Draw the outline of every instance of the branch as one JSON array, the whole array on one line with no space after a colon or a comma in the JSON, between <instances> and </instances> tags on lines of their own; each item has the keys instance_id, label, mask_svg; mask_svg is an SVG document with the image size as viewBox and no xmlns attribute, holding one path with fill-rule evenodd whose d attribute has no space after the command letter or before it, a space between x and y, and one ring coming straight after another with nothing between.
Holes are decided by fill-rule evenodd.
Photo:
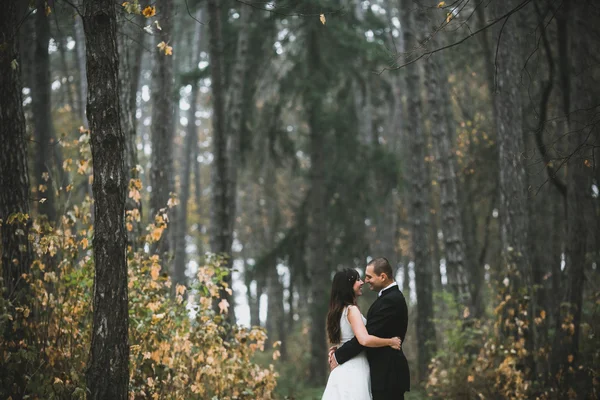
<instances>
[{"instance_id":1,"label":"branch","mask_svg":"<svg viewBox=\"0 0 600 400\"><path fill-rule=\"evenodd\" d=\"M548 80L544 86L540 102L540 108L539 123L535 135L536 144L545 164L547 173L550 180L556 187L563 196L566 196L567 190L567 186L558 178L557 173L553 167L546 147L543 142L543 134L545 130L545 126L547 115L547 110L549 99L553 89L554 75L554 63L552 54L552 50L543 25L543 17L536 0L534 4L542 28L541 35L543 42L549 68L549 75Z\"/></svg>"},{"instance_id":2,"label":"branch","mask_svg":"<svg viewBox=\"0 0 600 400\"><path fill-rule=\"evenodd\" d=\"M251 2L243 0L234 0L237 2L249 6L258 10L264 11L272 13L276 15L287 17L295 16L304 17L314 17L322 15L331 15L336 14L342 11L345 7L341 7L337 9L330 11L326 11L315 13L305 13L287 14L279 12L275 9L270 9L259 7Z\"/></svg>"},{"instance_id":3,"label":"branch","mask_svg":"<svg viewBox=\"0 0 600 400\"><path fill-rule=\"evenodd\" d=\"M204 25L204 23L203 23L193 16L190 11L188 3L188 0L185 0L186 10L189 16L195 21L201 25Z\"/></svg>"},{"instance_id":4,"label":"branch","mask_svg":"<svg viewBox=\"0 0 600 400\"><path fill-rule=\"evenodd\" d=\"M425 52L416 58L406 62L396 67L388 67L384 68L379 72L376 73L379 75L386 71L397 70L414 63L424 57L429 56L441 51L458 46L479 33L493 26L502 20L507 18L527 5L531 0L524 0L521 4L516 7L502 16L496 19L487 25L481 28L457 41L448 45L439 47L439 48Z\"/></svg>"}]
</instances>

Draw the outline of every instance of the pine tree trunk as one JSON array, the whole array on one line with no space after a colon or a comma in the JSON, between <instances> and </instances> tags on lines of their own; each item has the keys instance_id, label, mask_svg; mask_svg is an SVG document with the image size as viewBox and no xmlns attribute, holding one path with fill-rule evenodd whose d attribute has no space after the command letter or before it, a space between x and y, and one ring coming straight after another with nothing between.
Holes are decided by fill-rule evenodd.
<instances>
[{"instance_id":1,"label":"pine tree trunk","mask_svg":"<svg viewBox=\"0 0 600 400\"><path fill-rule=\"evenodd\" d=\"M212 119L213 133L213 161L211 173L212 188L210 245L213 253L229 256L227 264L228 269L232 264L231 255L231 248L233 237L232 229L234 216L230 214L231 206L230 164L227 140L225 114L225 97L223 55L221 16L220 2L216 0L209 0L207 8L210 42L209 46L213 111ZM228 318L230 322L235 321L234 308L230 307ZM220 296L225 299L233 306L233 299L223 291ZM227 284L231 284L231 275L229 274L224 278Z\"/></svg>"},{"instance_id":2,"label":"pine tree trunk","mask_svg":"<svg viewBox=\"0 0 600 400\"><path fill-rule=\"evenodd\" d=\"M198 82L194 80L191 83L190 106L187 117L188 122L186 132L185 142L183 150L183 163L180 181L181 181L180 208L178 214L178 222L175 228L175 240L178 244L176 247L173 277L173 281L177 284L186 285L187 281L185 273L186 269L186 242L188 210L188 203L190 199L191 175L192 163L197 163L193 158L194 150L198 145L198 129L196 125L196 114L199 90ZM203 45L202 25L198 24L195 27L195 32L193 42L198 44L192 53L192 62L193 70L197 69ZM201 11L196 12L196 19L202 21Z\"/></svg>"},{"instance_id":3,"label":"pine tree trunk","mask_svg":"<svg viewBox=\"0 0 600 400\"><path fill-rule=\"evenodd\" d=\"M34 177L39 199L46 199L42 202L38 202L39 214L44 215L53 223L56 219L55 196L51 169L53 148L56 144L53 139L54 137L52 117L51 113L50 60L48 49L50 34L49 20L46 14L46 2L42 0L36 0L37 11L35 15L35 22L36 36L34 58L35 67L33 75L32 96L32 107L34 122L36 153L34 165Z\"/></svg>"},{"instance_id":4,"label":"pine tree trunk","mask_svg":"<svg viewBox=\"0 0 600 400\"><path fill-rule=\"evenodd\" d=\"M513 293L527 283L530 275L527 250L527 192L525 172L521 156L525 150L522 132L523 120L520 87L520 75L522 67L516 49L520 48L518 19L513 14L506 23L498 44L496 87L497 91L494 100L494 106L496 113L496 127L499 150L500 186L500 217L503 257L510 281L509 291ZM496 15L503 15L518 5L518 0L496 2Z\"/></svg>"},{"instance_id":5,"label":"pine tree trunk","mask_svg":"<svg viewBox=\"0 0 600 400\"><path fill-rule=\"evenodd\" d=\"M1 242L0 263L3 281L3 297L12 300L15 306L25 306L27 298L28 285L21 275L29 273L33 255L31 245L28 239L30 224L28 219L22 223L18 221L8 222L14 214L29 214L29 181L27 159L27 143L20 74L21 61L18 54L17 25L23 16L16 2L7 2L0 15L0 41L4 43L0 48L0 117L0 142L2 146L0 153L0 201L0 238ZM3 333L7 341L25 339L13 336L23 334L12 330L12 324L7 324Z\"/></svg>"},{"instance_id":6,"label":"pine tree trunk","mask_svg":"<svg viewBox=\"0 0 600 400\"><path fill-rule=\"evenodd\" d=\"M444 70L440 54L427 58L425 66L428 106L431 123L432 142L437 170L437 179L440 190L440 197L441 227L444 239L444 249L446 261L446 270L450 289L461 303L468 307L472 307L466 279L466 264L465 243L462 228L457 186L456 168L452 143L452 135L449 130L453 121L448 121L445 113L446 105L442 103L444 96L443 91L447 91L447 76Z\"/></svg>"},{"instance_id":7,"label":"pine tree trunk","mask_svg":"<svg viewBox=\"0 0 600 400\"><path fill-rule=\"evenodd\" d=\"M86 38L87 73L89 92L87 107L90 126L92 156L94 169L93 176L93 192L95 204L95 216L93 245L95 266L92 339L91 350L86 379L89 399L128 399L129 369L127 264L126 259L126 231L124 223L126 188L126 174L124 169L125 151L125 139L120 123L118 64L115 3L109 0L85 0L83 4L83 21Z\"/></svg>"},{"instance_id":8,"label":"pine tree trunk","mask_svg":"<svg viewBox=\"0 0 600 400\"><path fill-rule=\"evenodd\" d=\"M319 129L322 103L320 94L322 90L319 86L319 72L322 67L321 52L319 45L318 30L321 26L313 26L309 25L307 51L308 76L313 79L311 83L312 87L308 90L304 100L309 132L309 153L311 164L309 175L308 216L308 264L311 268L310 273L314 276L327 276L328 271L322 269L327 267L327 240L326 227L323 221L327 221L327 205L325 181L326 177L325 156L325 132ZM327 296L329 292L329 283L327 279L316 279L310 286L310 317L311 321L310 338L310 370L309 381L315 385L324 384L327 376L327 368L326 364L327 346L325 339L325 320L327 312Z\"/></svg>"},{"instance_id":9,"label":"pine tree trunk","mask_svg":"<svg viewBox=\"0 0 600 400\"><path fill-rule=\"evenodd\" d=\"M421 80L418 62L407 66L406 75L406 85L408 101L408 132L412 133L407 140L410 153L408 161L408 174L410 182L410 204L409 211L412 240L412 247L415 266L415 278L417 301L417 308L418 372L419 380L423 381L427 378L428 364L435 351L435 327L433 323L433 283L431 259L428 254L429 246L429 218L430 180L426 163L426 136L424 131L421 112L422 106L421 97ZM402 10L403 17L402 24L405 28L404 32L407 50L415 48L420 41L419 29L415 23L420 19L415 17L410 10Z\"/></svg>"},{"instance_id":10,"label":"pine tree trunk","mask_svg":"<svg viewBox=\"0 0 600 400\"><path fill-rule=\"evenodd\" d=\"M150 204L150 218L154 218L158 214L162 214L161 210L166 209L170 198L170 194L174 191L173 150L174 143L173 126L174 107L173 100L173 61L172 56L156 47L162 42L170 43L173 32L173 2L169 0L157 0L156 7L162 29L156 36L156 42L152 47L155 59L153 70L151 99L152 108L151 140L152 144L150 182L152 189ZM166 261L172 248L169 238L170 227L164 231L160 240L156 246L156 250ZM170 208L166 218L173 223L176 219L175 208Z\"/></svg>"},{"instance_id":11,"label":"pine tree trunk","mask_svg":"<svg viewBox=\"0 0 600 400\"><path fill-rule=\"evenodd\" d=\"M599 50L597 38L592 35L600 18L598 8L586 1L573 1L564 6L567 13L571 12L569 30L571 50L570 91L571 107L568 119L568 130L569 155L567 175L567 216L566 267L567 282L566 286L565 307L561 307L560 319L556 325L563 328L557 330L553 359L553 375L562 370L567 380L566 388L570 390L578 386L572 382L573 374L566 371L580 361L580 330L584 291L586 259L596 222L594 216L595 207L592 200L591 189L594 178L593 139L599 137L597 109L598 99L594 95L592 90L598 83L598 65L594 62Z\"/></svg>"}]
</instances>

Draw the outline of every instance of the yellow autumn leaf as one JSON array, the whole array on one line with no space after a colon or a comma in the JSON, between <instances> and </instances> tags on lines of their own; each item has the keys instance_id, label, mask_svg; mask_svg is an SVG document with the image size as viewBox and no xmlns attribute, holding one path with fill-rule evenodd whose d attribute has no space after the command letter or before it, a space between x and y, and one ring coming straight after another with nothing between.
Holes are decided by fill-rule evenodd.
<instances>
[{"instance_id":1,"label":"yellow autumn leaf","mask_svg":"<svg viewBox=\"0 0 600 400\"><path fill-rule=\"evenodd\" d=\"M141 195L138 189L133 188L131 189L130 190L128 196L132 199L137 203L139 204L141 199Z\"/></svg>"},{"instance_id":2,"label":"yellow autumn leaf","mask_svg":"<svg viewBox=\"0 0 600 400\"><path fill-rule=\"evenodd\" d=\"M185 294L186 288L184 285L179 285L179 283L176 287L176 294L181 295Z\"/></svg>"},{"instance_id":3,"label":"yellow autumn leaf","mask_svg":"<svg viewBox=\"0 0 600 400\"><path fill-rule=\"evenodd\" d=\"M80 243L83 249L86 249L87 248L89 243L87 238L83 238Z\"/></svg>"},{"instance_id":4,"label":"yellow autumn leaf","mask_svg":"<svg viewBox=\"0 0 600 400\"><path fill-rule=\"evenodd\" d=\"M280 356L281 355L279 350L275 350L273 353L273 360L277 360Z\"/></svg>"},{"instance_id":5,"label":"yellow autumn leaf","mask_svg":"<svg viewBox=\"0 0 600 400\"><path fill-rule=\"evenodd\" d=\"M161 239L163 229L161 228L156 228L152 231L151 236L152 240L156 242L157 241Z\"/></svg>"},{"instance_id":6,"label":"yellow autumn leaf","mask_svg":"<svg viewBox=\"0 0 600 400\"><path fill-rule=\"evenodd\" d=\"M444 1L440 1L442 2L439 2L437 7L440 8L444 7L446 3Z\"/></svg>"},{"instance_id":7,"label":"yellow autumn leaf","mask_svg":"<svg viewBox=\"0 0 600 400\"><path fill-rule=\"evenodd\" d=\"M320 14L320 21L324 26L326 22L326 18L324 14Z\"/></svg>"},{"instance_id":8,"label":"yellow autumn leaf","mask_svg":"<svg viewBox=\"0 0 600 400\"><path fill-rule=\"evenodd\" d=\"M453 17L453 14L449 12L447 14L446 22L449 23Z\"/></svg>"},{"instance_id":9,"label":"yellow autumn leaf","mask_svg":"<svg viewBox=\"0 0 600 400\"><path fill-rule=\"evenodd\" d=\"M151 267L151 276L153 280L154 280L158 279L161 266L157 264L156 264Z\"/></svg>"},{"instance_id":10,"label":"yellow autumn leaf","mask_svg":"<svg viewBox=\"0 0 600 400\"><path fill-rule=\"evenodd\" d=\"M574 356L571 354L569 354L568 357L568 362L571 363L573 362Z\"/></svg>"},{"instance_id":11,"label":"yellow autumn leaf","mask_svg":"<svg viewBox=\"0 0 600 400\"><path fill-rule=\"evenodd\" d=\"M51 6L46 5L45 11L45 15L48 16L50 15L52 11L50 7Z\"/></svg>"},{"instance_id":12,"label":"yellow autumn leaf","mask_svg":"<svg viewBox=\"0 0 600 400\"><path fill-rule=\"evenodd\" d=\"M546 314L545 310L541 310L540 312L540 316L543 320L544 319L546 318Z\"/></svg>"},{"instance_id":13,"label":"yellow autumn leaf","mask_svg":"<svg viewBox=\"0 0 600 400\"><path fill-rule=\"evenodd\" d=\"M467 379L468 382L470 383L474 382L474 377L475 376L469 375Z\"/></svg>"},{"instance_id":14,"label":"yellow autumn leaf","mask_svg":"<svg viewBox=\"0 0 600 400\"><path fill-rule=\"evenodd\" d=\"M157 47L166 54L164 55L172 55L172 47L167 44L166 42L162 41L157 45Z\"/></svg>"},{"instance_id":15,"label":"yellow autumn leaf","mask_svg":"<svg viewBox=\"0 0 600 400\"><path fill-rule=\"evenodd\" d=\"M143 16L147 18L149 18L153 17L156 13L156 8L153 6L147 6L142 12Z\"/></svg>"}]
</instances>

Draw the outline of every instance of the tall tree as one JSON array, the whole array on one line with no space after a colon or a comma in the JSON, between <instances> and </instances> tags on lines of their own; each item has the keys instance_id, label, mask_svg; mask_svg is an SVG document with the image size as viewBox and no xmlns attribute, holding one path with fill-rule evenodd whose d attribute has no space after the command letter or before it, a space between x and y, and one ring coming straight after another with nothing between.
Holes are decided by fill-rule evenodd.
<instances>
[{"instance_id":1,"label":"tall tree","mask_svg":"<svg viewBox=\"0 0 600 400\"><path fill-rule=\"evenodd\" d=\"M523 137L523 116L520 83L520 72L522 68L520 35L518 13L506 17L502 30L497 29L498 43L496 62L496 81L494 99L495 123L498 145L500 200L499 212L503 262L506 269L505 273L509 280L508 293L514 293L529 282L530 274L527 248L528 238L527 190L523 156L525 149ZM508 13L518 7L521 2L517 0L495 1L495 16L499 17Z\"/></svg>"},{"instance_id":2,"label":"tall tree","mask_svg":"<svg viewBox=\"0 0 600 400\"><path fill-rule=\"evenodd\" d=\"M431 138L437 172L437 181L439 186L440 196L441 226L444 242L444 248L448 281L450 288L459 301L467 307L471 306L470 295L466 280L466 264L465 243L462 228L461 210L458 197L456 169L452 139L453 120L448 120L449 115L445 110L449 105L444 102L444 91L448 92L447 75L441 53L427 58L425 65L428 111L430 120ZM426 27L431 25L423 22L422 26ZM438 240L434 236L433 240Z\"/></svg>"},{"instance_id":3,"label":"tall tree","mask_svg":"<svg viewBox=\"0 0 600 400\"><path fill-rule=\"evenodd\" d=\"M227 147L229 167L228 168L229 178L227 183L229 187L228 191L228 195L229 232L233 232L235 227L236 204L237 198L237 180L239 166L242 125L243 98L247 66L248 46L250 31L250 22L253 8L248 6L243 6L240 10L239 30L238 34L235 61L228 90L228 101L227 108L229 115L227 128L228 132L227 137Z\"/></svg>"},{"instance_id":4,"label":"tall tree","mask_svg":"<svg viewBox=\"0 0 600 400\"><path fill-rule=\"evenodd\" d=\"M239 132L227 134L227 128L239 130L239 110L232 109L232 121L228 127L225 117L225 70L223 62L223 33L221 21L221 9L220 2L213 0L208 0L207 14L209 19L209 30L210 42L209 46L213 108L212 124L213 128L213 155L214 159L211 174L212 187L211 216L211 231L210 235L211 251L217 254L228 255L227 268L232 266L231 249L235 216L233 205L235 201L233 180L238 172L230 170L236 167L235 162L230 159L237 151L239 144ZM231 101L230 106L237 108L241 100L237 96L241 96L239 89L243 90L243 72L245 65L238 65L233 72L230 97ZM238 52L245 58L245 44L239 40L247 41L247 37L241 39L241 33L238 42ZM232 304L232 296L223 290L220 296ZM230 322L236 321L232 306L227 316ZM226 274L224 283L231 284L231 274Z\"/></svg>"},{"instance_id":5,"label":"tall tree","mask_svg":"<svg viewBox=\"0 0 600 400\"><path fill-rule=\"evenodd\" d=\"M178 214L178 222L175 227L175 240L178 244L176 247L173 276L173 279L176 284L186 285L186 279L185 273L186 265L186 251L185 240L187 232L188 204L190 196L192 164L198 162L193 157L198 144L198 128L196 124L196 116L199 88L198 80L195 75L200 61L200 55L204 45L203 25L197 23L195 27L194 38L195 47L192 52L192 69L190 72L191 79L189 83L191 85L190 102L187 119L188 120L184 148L182 149L183 161L181 176L181 193L179 197L181 205ZM196 18L199 22L203 20L203 13L201 7L196 13Z\"/></svg>"},{"instance_id":6,"label":"tall tree","mask_svg":"<svg viewBox=\"0 0 600 400\"><path fill-rule=\"evenodd\" d=\"M156 5L157 13L160 17L160 23L162 28L156 36L156 43L151 47L155 49L151 96L152 110L151 140L152 144L150 180L152 190L150 201L150 218L154 218L160 210L166 208L171 194L174 190L173 155L173 117L174 113L173 94L174 83L173 78L173 61L171 55L167 54L169 45L173 32L173 0L157 0ZM156 249L161 256L168 256L170 248L168 229L164 233ZM174 221L173 215L168 216Z\"/></svg>"},{"instance_id":7,"label":"tall tree","mask_svg":"<svg viewBox=\"0 0 600 400\"><path fill-rule=\"evenodd\" d=\"M90 399L127 399L129 375L128 312L128 299L126 245L127 236L124 220L126 193L125 152L125 139L120 122L119 77L116 30L117 26L115 3L110 0L85 0L83 4L83 22L85 31L88 86L87 114L89 119L93 165L93 194L95 203L94 236L93 243L95 267L91 353L86 378Z\"/></svg>"},{"instance_id":8,"label":"tall tree","mask_svg":"<svg viewBox=\"0 0 600 400\"><path fill-rule=\"evenodd\" d=\"M51 109L50 57L48 50L50 35L50 27L47 10L47 2L43 0L36 0L35 27L36 35L34 58L35 66L32 85L32 100L36 150L36 155L34 165L34 176L40 200L45 197L45 201L39 203L39 213L46 216L49 221L55 221L56 217L55 200L51 167L54 142L54 131Z\"/></svg>"},{"instance_id":9,"label":"tall tree","mask_svg":"<svg viewBox=\"0 0 600 400\"><path fill-rule=\"evenodd\" d=\"M597 8L588 1L565 2L563 11L569 16L568 24L569 38L561 37L565 40L570 40L570 58L568 86L562 89L566 92L564 109L569 112L567 116L568 136L567 209L566 269L568 278L565 295L558 326L571 326L573 329L557 329L553 360L553 375L562 370L562 374L572 383L572 374L567 371L573 364L581 361L580 342L580 333L582 320L585 273L589 244L593 238L592 232L595 227L593 198L591 192L594 176L593 161L594 141L599 137L597 112L599 97L592 89L598 82L598 58L597 23L600 19L600 14Z\"/></svg>"},{"instance_id":10,"label":"tall tree","mask_svg":"<svg viewBox=\"0 0 600 400\"><path fill-rule=\"evenodd\" d=\"M0 211L0 267L2 271L3 285L2 296L12 301L15 306L23 306L27 300L27 284L21 275L28 273L33 259L32 248L28 238L30 224L29 217L24 217L29 214L29 181L27 159L27 147L25 121L23 109L22 92L20 73L20 58L18 52L18 43L17 26L23 15L17 2L8 2L0 15L0 93L0 142L3 146L0 152ZM24 339L22 330L14 331L11 324L7 324L3 334L7 343L12 340L17 343ZM24 381L17 383L21 391L24 387ZM14 219L20 214L20 218Z\"/></svg>"},{"instance_id":11,"label":"tall tree","mask_svg":"<svg viewBox=\"0 0 600 400\"><path fill-rule=\"evenodd\" d=\"M421 111L422 107L421 94L422 82L418 63L412 63L407 68L406 74L407 106L408 121L407 131L412 133L407 139L407 148L409 152L407 162L407 169L410 185L410 196L409 215L411 230L413 256L415 264L415 279L417 303L418 372L420 381L426 380L428 364L435 351L435 328L433 324L433 283L431 259L428 254L429 246L430 181L428 168L425 161L426 155L426 136L424 131ZM416 48L420 42L421 36L417 22L421 19L416 17L413 10L403 9L401 14L405 40L407 50Z\"/></svg>"}]
</instances>

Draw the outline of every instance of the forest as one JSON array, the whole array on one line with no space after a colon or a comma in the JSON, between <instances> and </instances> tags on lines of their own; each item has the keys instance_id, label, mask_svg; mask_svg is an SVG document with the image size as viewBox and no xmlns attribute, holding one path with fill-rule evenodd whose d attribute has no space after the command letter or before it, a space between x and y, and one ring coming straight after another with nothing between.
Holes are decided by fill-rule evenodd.
<instances>
[{"instance_id":1,"label":"forest","mask_svg":"<svg viewBox=\"0 0 600 400\"><path fill-rule=\"evenodd\" d=\"M296 399L321 399L329 374L326 322L333 275L343 268L355 268L364 277L367 262L386 256L408 305L408 331L401 345L410 367L411 387L405 399L596 399L600 398L600 33L600 3L587 0L7 0L0 14L0 399ZM358 304L364 315L378 294L366 288Z\"/></svg>"}]
</instances>

